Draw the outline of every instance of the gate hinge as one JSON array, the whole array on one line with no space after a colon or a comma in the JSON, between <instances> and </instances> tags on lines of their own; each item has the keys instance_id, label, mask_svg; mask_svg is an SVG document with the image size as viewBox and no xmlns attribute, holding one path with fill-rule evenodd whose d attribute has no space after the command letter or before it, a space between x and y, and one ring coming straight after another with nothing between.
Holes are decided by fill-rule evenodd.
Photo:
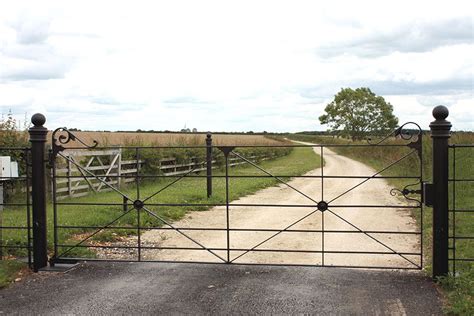
<instances>
[{"instance_id":1,"label":"gate hinge","mask_svg":"<svg viewBox=\"0 0 474 316\"><path fill-rule=\"evenodd\" d=\"M422 200L425 205L426 206L431 207L433 204L433 184L431 183L423 182L423 190Z\"/></svg>"}]
</instances>

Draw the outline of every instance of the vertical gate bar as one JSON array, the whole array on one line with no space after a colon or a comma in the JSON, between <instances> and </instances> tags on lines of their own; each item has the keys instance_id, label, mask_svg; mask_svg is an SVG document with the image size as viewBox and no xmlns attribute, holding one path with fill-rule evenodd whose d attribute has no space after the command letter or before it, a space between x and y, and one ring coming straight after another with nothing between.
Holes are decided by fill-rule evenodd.
<instances>
[{"instance_id":1,"label":"vertical gate bar","mask_svg":"<svg viewBox=\"0 0 474 316\"><path fill-rule=\"evenodd\" d=\"M136 175L136 196L137 194L136 200L140 200L139 176L140 172L140 156L139 149L137 146L136 151L136 159L137 163L136 168L137 168ZM140 215L140 210L141 209L137 208L137 235L138 257L138 261L141 261L141 242Z\"/></svg>"},{"instance_id":2,"label":"vertical gate bar","mask_svg":"<svg viewBox=\"0 0 474 316\"><path fill-rule=\"evenodd\" d=\"M423 235L424 231L424 210L423 195L423 191L422 194L420 206L421 219L420 220L421 227L420 242L420 264L421 270L423 267L424 239ZM419 137L421 138L420 147L421 145L420 152L420 183L423 187L423 181L424 177L423 166L424 159L423 150L423 133L421 130Z\"/></svg>"},{"instance_id":3,"label":"vertical gate bar","mask_svg":"<svg viewBox=\"0 0 474 316\"><path fill-rule=\"evenodd\" d=\"M449 114L449 110L443 106L436 106L433 111L433 115L436 120L430 124L431 134L433 145L433 191L436 192L433 199L433 278L447 275L449 271L449 214L448 210L449 206L449 189L448 185L449 177L449 157L448 146L450 135L450 131L452 126L450 122L446 120Z\"/></svg>"},{"instance_id":4,"label":"vertical gate bar","mask_svg":"<svg viewBox=\"0 0 474 316\"><path fill-rule=\"evenodd\" d=\"M71 168L72 168L70 160L67 160L67 177L68 195L70 197L72 197L72 184L71 180L72 172Z\"/></svg>"},{"instance_id":5,"label":"vertical gate bar","mask_svg":"<svg viewBox=\"0 0 474 316\"><path fill-rule=\"evenodd\" d=\"M25 148L24 157L25 168L26 178L26 196L27 218L27 232L28 244L27 242L28 248L28 265L31 269L32 267L32 256L31 251L32 253L31 240L32 240L31 233L31 211L30 206L31 208L30 201L30 174L28 158L29 159L28 153L29 155L29 150Z\"/></svg>"},{"instance_id":6,"label":"vertical gate bar","mask_svg":"<svg viewBox=\"0 0 474 316\"><path fill-rule=\"evenodd\" d=\"M35 125L28 130L30 136L32 165L32 194L33 216L33 256L34 260L33 269L36 273L42 268L46 267L48 259L47 252L47 232L46 209L46 187L45 164L45 147L48 130L44 125L46 118L41 113L37 113L32 116L31 122Z\"/></svg>"},{"instance_id":7,"label":"vertical gate bar","mask_svg":"<svg viewBox=\"0 0 474 316\"><path fill-rule=\"evenodd\" d=\"M229 188L228 167L229 167L228 160L228 152L225 156L225 165L226 165L225 169L226 189L226 223L227 243L227 263L230 263L230 238L229 221L230 223L229 216Z\"/></svg>"},{"instance_id":8,"label":"vertical gate bar","mask_svg":"<svg viewBox=\"0 0 474 316\"><path fill-rule=\"evenodd\" d=\"M207 178L207 196L208 198L212 196L212 135L211 133L207 133L206 140L206 162L207 162L206 166Z\"/></svg>"},{"instance_id":9,"label":"vertical gate bar","mask_svg":"<svg viewBox=\"0 0 474 316\"><path fill-rule=\"evenodd\" d=\"M452 203L453 207L452 214L452 221L453 225L452 227L453 233L453 265L453 275L456 275L456 148L454 144L453 149L453 173L452 194Z\"/></svg>"},{"instance_id":10,"label":"vertical gate bar","mask_svg":"<svg viewBox=\"0 0 474 316\"><path fill-rule=\"evenodd\" d=\"M324 148L321 144L320 150L320 154L321 174L321 200L324 201L324 158L323 160L324 152ZM325 266L325 251L324 253L325 247L325 236L324 229L325 231L324 216L324 210L321 215L322 217L322 229L321 227L322 233L322 266Z\"/></svg>"},{"instance_id":11,"label":"vertical gate bar","mask_svg":"<svg viewBox=\"0 0 474 316\"><path fill-rule=\"evenodd\" d=\"M127 212L128 208L128 198L125 196L123 196L122 209L123 212Z\"/></svg>"},{"instance_id":12,"label":"vertical gate bar","mask_svg":"<svg viewBox=\"0 0 474 316\"><path fill-rule=\"evenodd\" d=\"M3 260L3 227L2 229L3 223L3 219L4 201L3 196L4 198L3 182L0 182L0 261Z\"/></svg>"},{"instance_id":13,"label":"vertical gate bar","mask_svg":"<svg viewBox=\"0 0 474 316\"><path fill-rule=\"evenodd\" d=\"M141 259L141 229L140 225L141 221L140 215L141 213L141 209L138 209L137 212L137 232L138 240L137 238L138 244L138 260L140 263Z\"/></svg>"},{"instance_id":14,"label":"vertical gate bar","mask_svg":"<svg viewBox=\"0 0 474 316\"><path fill-rule=\"evenodd\" d=\"M139 178L140 167L139 152L139 148L137 147L135 148L136 160L136 175L135 179L136 185L136 199L139 200L140 198Z\"/></svg>"},{"instance_id":15,"label":"vertical gate bar","mask_svg":"<svg viewBox=\"0 0 474 316\"><path fill-rule=\"evenodd\" d=\"M53 256L53 260L50 261L50 265L54 266L54 259L56 259L58 254L58 226L57 197L56 193L57 189L56 176L57 176L56 163L56 157L54 153L50 152L51 156L52 172L52 188L53 210L53 237L54 243L53 247L54 249ZM69 173L68 174L68 181L70 180ZM70 167L68 167L68 170L70 170Z\"/></svg>"},{"instance_id":16,"label":"vertical gate bar","mask_svg":"<svg viewBox=\"0 0 474 316\"><path fill-rule=\"evenodd\" d=\"M122 184L122 149L120 146L118 154L117 169L117 187L120 191Z\"/></svg>"}]
</instances>

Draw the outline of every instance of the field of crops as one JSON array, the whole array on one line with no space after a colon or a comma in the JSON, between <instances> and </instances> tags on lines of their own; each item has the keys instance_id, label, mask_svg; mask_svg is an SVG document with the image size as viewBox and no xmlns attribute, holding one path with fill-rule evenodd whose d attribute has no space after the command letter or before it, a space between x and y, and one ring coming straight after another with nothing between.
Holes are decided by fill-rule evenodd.
<instances>
[{"instance_id":1,"label":"field of crops","mask_svg":"<svg viewBox=\"0 0 474 316\"><path fill-rule=\"evenodd\" d=\"M131 145L147 145L156 146L179 145L205 145L206 133L150 133L128 132L96 132L74 131L74 135L90 145L95 140L99 142L99 146L111 146L120 145L124 146ZM265 137L264 135L240 134L212 134L213 145L264 145L281 144L281 141ZM51 142L51 132L48 136L48 142ZM71 142L68 146L75 146Z\"/></svg>"}]
</instances>

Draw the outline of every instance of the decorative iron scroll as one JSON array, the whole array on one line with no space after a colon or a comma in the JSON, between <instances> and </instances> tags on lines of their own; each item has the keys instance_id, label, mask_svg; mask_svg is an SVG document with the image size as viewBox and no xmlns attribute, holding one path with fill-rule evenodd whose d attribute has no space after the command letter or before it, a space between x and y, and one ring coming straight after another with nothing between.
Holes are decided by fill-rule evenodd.
<instances>
[{"instance_id":1,"label":"decorative iron scroll","mask_svg":"<svg viewBox=\"0 0 474 316\"><path fill-rule=\"evenodd\" d=\"M95 140L93 140L93 145L89 145L75 135L65 127L60 127L53 131L52 136L52 140L53 154L55 155L59 152L63 151L66 148L63 146L71 141L76 141L83 145L84 147L88 149L92 149L98 146L98 142Z\"/></svg>"},{"instance_id":2,"label":"decorative iron scroll","mask_svg":"<svg viewBox=\"0 0 474 316\"><path fill-rule=\"evenodd\" d=\"M381 144L391 137L395 137L399 136L401 139L415 143L422 135L422 130L420 126L416 123L414 122L407 122L396 129L387 135L382 138L381 140L376 143L371 143L372 139L370 138L367 139L367 142L372 145L377 145ZM414 125L414 128L410 129L406 127L410 125ZM413 140L414 138L415 137L418 139ZM411 132L406 132L409 131Z\"/></svg>"},{"instance_id":3,"label":"decorative iron scroll","mask_svg":"<svg viewBox=\"0 0 474 316\"><path fill-rule=\"evenodd\" d=\"M377 146L383 143L387 140L392 137L399 137L403 140L408 141L407 146L417 151L418 156L422 161L422 140L423 132L421 128L418 123L412 122L407 122L399 127L389 134L385 136L380 140L376 143L372 143L372 139L370 138L367 139L367 142L371 145ZM411 125L413 125L413 128L406 128Z\"/></svg>"},{"instance_id":4,"label":"decorative iron scroll","mask_svg":"<svg viewBox=\"0 0 474 316\"><path fill-rule=\"evenodd\" d=\"M410 201L414 201L420 204L423 202L421 200L409 197L407 196L413 194L417 194L421 195L423 190L419 189L417 190L408 188L415 186L419 186L421 185L421 181L419 181L419 182L411 184L406 185L402 190L395 188L391 189L390 193L393 197L397 195L397 193L401 194L404 198Z\"/></svg>"}]
</instances>

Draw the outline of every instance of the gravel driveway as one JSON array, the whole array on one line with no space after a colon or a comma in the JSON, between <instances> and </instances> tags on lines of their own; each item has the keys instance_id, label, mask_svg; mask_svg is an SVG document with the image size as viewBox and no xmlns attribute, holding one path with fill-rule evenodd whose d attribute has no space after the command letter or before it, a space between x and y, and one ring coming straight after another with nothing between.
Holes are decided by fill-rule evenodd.
<instances>
[{"instance_id":1,"label":"gravel driveway","mask_svg":"<svg viewBox=\"0 0 474 316\"><path fill-rule=\"evenodd\" d=\"M331 315L441 315L441 303L433 283L418 272L408 272L301 267L279 267L199 264L133 263L87 263L66 274L40 273L31 278L0 291L0 313L24 315L36 314L51 315L67 314L73 315L188 314L196 315L209 314L308 314Z\"/></svg>"}]
</instances>

